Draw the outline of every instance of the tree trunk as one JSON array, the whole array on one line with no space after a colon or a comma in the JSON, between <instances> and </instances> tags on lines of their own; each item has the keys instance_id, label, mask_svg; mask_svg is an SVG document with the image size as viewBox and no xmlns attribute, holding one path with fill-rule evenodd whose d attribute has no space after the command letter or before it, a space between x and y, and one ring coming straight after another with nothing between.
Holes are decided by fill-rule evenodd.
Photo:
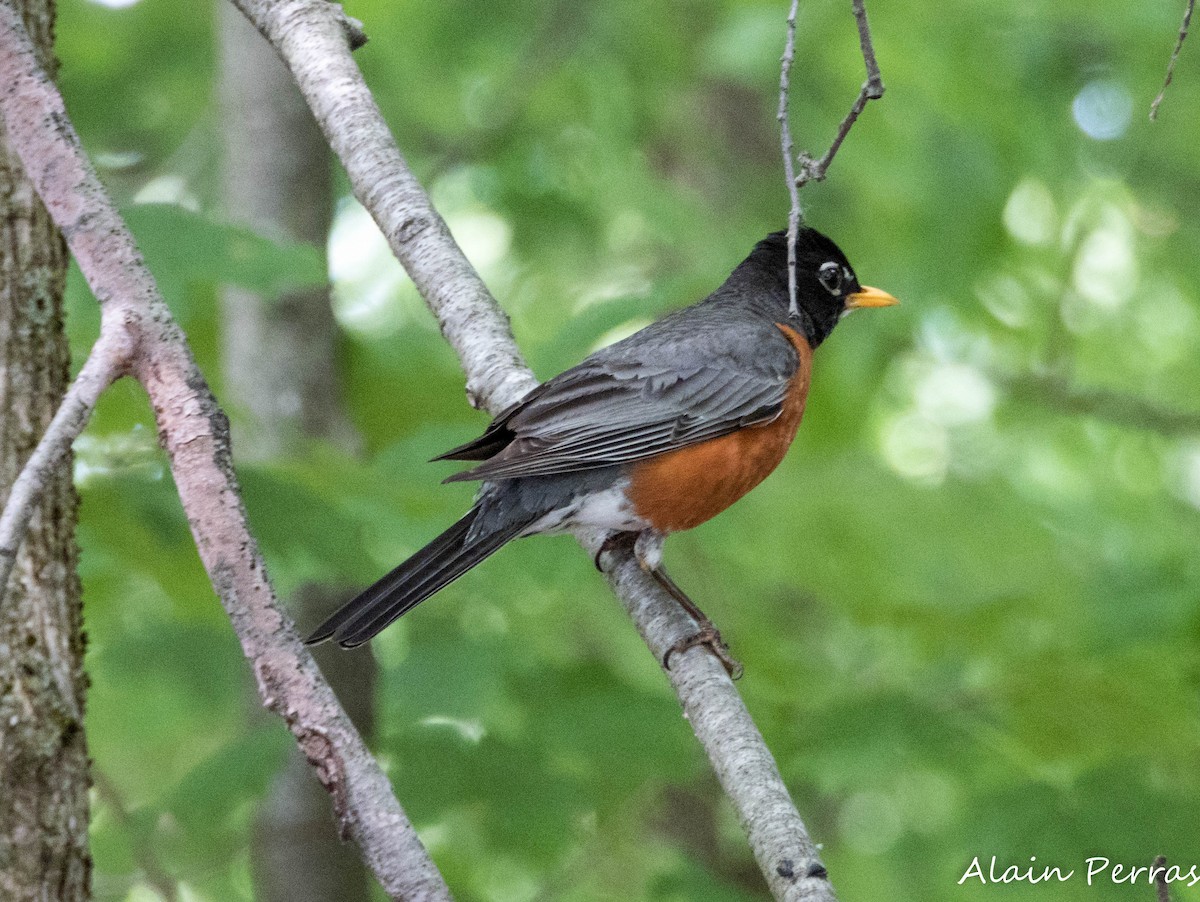
<instances>
[{"instance_id":1,"label":"tree trunk","mask_svg":"<svg viewBox=\"0 0 1200 902\"><path fill-rule=\"evenodd\" d=\"M220 2L218 11L221 51L220 84L225 150L223 177L226 216L267 236L325 246L333 208L332 177L328 147L291 77L273 49L230 3ZM263 460L300 452L306 440L318 439L352 449L357 441L343 408L336 364L337 335L327 288L292 292L275 299L230 287L224 291L222 311L222 351L235 448L241 460ZM328 798L300 753L294 749L256 821L253 860L259 898L266 902L301 902L337 899L352 902L369 899L369 879L356 851L338 841ZM369 654L347 655L339 649L313 649L322 669L361 733L369 735L374 667ZM317 621L344 599L328 587L309 585L290 598L291 613L301 623Z\"/></svg>"},{"instance_id":2,"label":"tree trunk","mask_svg":"<svg viewBox=\"0 0 1200 902\"><path fill-rule=\"evenodd\" d=\"M287 70L273 49L230 3L219 3L220 91L225 150L223 172L225 214L267 237L326 246L333 207L331 163L327 144ZM251 458L264 459L297 451L304 438L318 438L351 448L356 440L343 411L335 359L337 332L326 288L289 292L278 298L265 298L232 286L225 291L222 313L223 362L237 448Z\"/></svg>"},{"instance_id":3,"label":"tree trunk","mask_svg":"<svg viewBox=\"0 0 1200 902\"><path fill-rule=\"evenodd\" d=\"M77 506L69 462L47 484L12 572L6 601L0 611L0 897L7 902L84 900L90 897L91 860L88 849L88 759L83 723L86 683L82 664L84 650L74 536ZM4 498L58 406L69 379L69 351L63 328L62 299L67 257L64 244L0 129L0 489ZM53 71L53 0L15 0L47 71Z\"/></svg>"}]
</instances>

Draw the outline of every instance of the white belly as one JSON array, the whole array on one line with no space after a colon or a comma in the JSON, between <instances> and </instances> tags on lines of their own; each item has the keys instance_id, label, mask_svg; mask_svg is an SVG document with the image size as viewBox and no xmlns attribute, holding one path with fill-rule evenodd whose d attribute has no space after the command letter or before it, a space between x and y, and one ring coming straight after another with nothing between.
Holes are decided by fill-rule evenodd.
<instances>
[{"instance_id":1,"label":"white belly","mask_svg":"<svg viewBox=\"0 0 1200 902\"><path fill-rule=\"evenodd\" d=\"M598 528L613 531L639 531L649 528L650 524L636 514L625 493L628 483L628 479L622 479L609 489L584 496L571 504L557 509L543 516L524 530L521 535L529 535L562 532L578 528Z\"/></svg>"}]
</instances>

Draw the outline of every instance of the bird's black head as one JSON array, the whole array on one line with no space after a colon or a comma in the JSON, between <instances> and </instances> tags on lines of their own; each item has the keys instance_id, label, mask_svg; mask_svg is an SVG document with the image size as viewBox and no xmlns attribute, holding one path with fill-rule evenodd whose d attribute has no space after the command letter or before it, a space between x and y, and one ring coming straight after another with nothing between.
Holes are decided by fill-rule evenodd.
<instances>
[{"instance_id":1,"label":"bird's black head","mask_svg":"<svg viewBox=\"0 0 1200 902\"><path fill-rule=\"evenodd\" d=\"M735 271L728 284L744 296L749 288L754 293L756 307L765 302L771 309L765 312L779 317L778 322L793 322L814 348L828 336L842 316L856 308L887 306L898 303L895 298L883 291L861 285L845 256L833 241L814 229L802 226L798 231L796 245L796 309L794 316L789 308L787 232L773 232L757 244L749 256Z\"/></svg>"}]
</instances>

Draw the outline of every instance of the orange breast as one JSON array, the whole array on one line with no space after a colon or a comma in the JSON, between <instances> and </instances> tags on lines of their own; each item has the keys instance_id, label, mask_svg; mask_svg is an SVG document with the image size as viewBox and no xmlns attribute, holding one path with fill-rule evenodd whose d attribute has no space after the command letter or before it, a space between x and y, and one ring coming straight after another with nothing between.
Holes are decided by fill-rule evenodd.
<instances>
[{"instance_id":1,"label":"orange breast","mask_svg":"<svg viewBox=\"0 0 1200 902\"><path fill-rule=\"evenodd\" d=\"M628 494L636 512L660 531L671 532L693 528L726 509L766 478L781 461L794 438L802 417L810 381L812 350L803 336L787 326L776 324L799 352L800 363L778 417L769 423L745 428L725 436L649 458L631 467L631 483Z\"/></svg>"}]
</instances>

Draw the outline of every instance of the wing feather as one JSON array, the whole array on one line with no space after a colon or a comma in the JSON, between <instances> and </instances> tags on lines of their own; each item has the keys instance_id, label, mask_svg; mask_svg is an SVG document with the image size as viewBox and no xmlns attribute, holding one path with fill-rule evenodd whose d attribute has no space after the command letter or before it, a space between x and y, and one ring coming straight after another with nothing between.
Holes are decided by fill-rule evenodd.
<instances>
[{"instance_id":1,"label":"wing feather","mask_svg":"<svg viewBox=\"0 0 1200 902\"><path fill-rule=\"evenodd\" d=\"M744 426L766 423L778 416L799 362L797 351L771 323L732 322L714 341L713 334L681 329L686 323L668 318L639 334L641 341L614 344L537 388L494 421L480 438L449 452L440 459L487 459L473 469L451 476L447 481L508 479L561 474L623 464L724 435Z\"/></svg>"}]
</instances>

